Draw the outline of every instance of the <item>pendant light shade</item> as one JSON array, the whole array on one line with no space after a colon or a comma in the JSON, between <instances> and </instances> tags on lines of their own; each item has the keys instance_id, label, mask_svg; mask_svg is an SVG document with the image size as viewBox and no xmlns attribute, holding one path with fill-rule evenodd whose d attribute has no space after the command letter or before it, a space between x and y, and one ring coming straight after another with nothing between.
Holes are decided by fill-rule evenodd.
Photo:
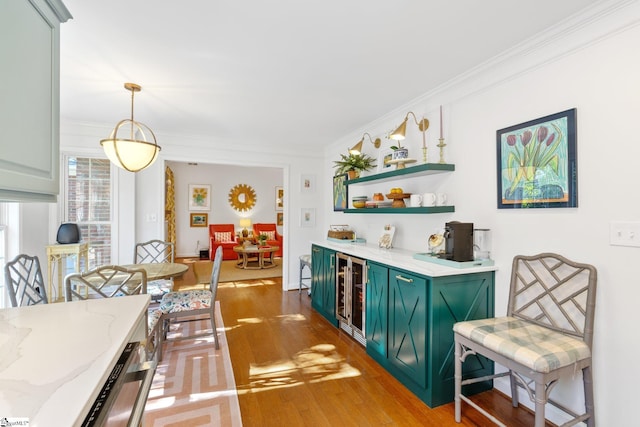
<instances>
[{"instance_id":1,"label":"pendant light shade","mask_svg":"<svg viewBox=\"0 0 640 427\"><path fill-rule=\"evenodd\" d=\"M137 172L144 169L152 164L157 158L161 147L157 145L156 139L153 132L150 128L143 124L134 120L134 94L142 89L139 85L132 83L125 83L124 87L131 92L131 118L119 121L108 138L99 141L110 161L115 165L125 170L132 172Z\"/></svg>"}]
</instances>

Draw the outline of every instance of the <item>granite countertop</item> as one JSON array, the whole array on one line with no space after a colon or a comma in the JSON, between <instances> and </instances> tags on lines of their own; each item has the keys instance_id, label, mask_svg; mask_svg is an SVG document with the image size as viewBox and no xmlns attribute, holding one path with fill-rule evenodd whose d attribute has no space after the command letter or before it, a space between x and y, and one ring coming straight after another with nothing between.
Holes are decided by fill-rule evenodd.
<instances>
[{"instance_id":1,"label":"granite countertop","mask_svg":"<svg viewBox=\"0 0 640 427\"><path fill-rule=\"evenodd\" d=\"M0 310L0 417L29 419L31 427L59 425L64 426L80 425L127 342L141 340L147 332L139 326L146 328L146 314L150 298L148 294L123 297L48 304Z\"/></svg>"},{"instance_id":2,"label":"granite countertop","mask_svg":"<svg viewBox=\"0 0 640 427\"><path fill-rule=\"evenodd\" d=\"M463 268L457 268L421 260L416 259L412 256L416 253L407 250L398 248L384 249L372 244L356 243L349 242L345 243L332 241L313 241L310 243L361 258L381 263L390 266L399 268L431 277L439 277L482 272L493 271L498 269L496 265L475 266L471 266Z\"/></svg>"}]
</instances>

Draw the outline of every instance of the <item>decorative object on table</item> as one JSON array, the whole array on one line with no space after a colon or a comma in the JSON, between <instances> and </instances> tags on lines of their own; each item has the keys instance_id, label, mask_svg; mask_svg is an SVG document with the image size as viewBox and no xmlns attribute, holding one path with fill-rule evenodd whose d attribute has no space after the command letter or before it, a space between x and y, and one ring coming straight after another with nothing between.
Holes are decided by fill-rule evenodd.
<instances>
[{"instance_id":1,"label":"decorative object on table","mask_svg":"<svg viewBox=\"0 0 640 427\"><path fill-rule=\"evenodd\" d=\"M210 210L211 195L211 186L204 184L191 184L188 186L189 202L189 210L200 210L198 211L206 210L206 211Z\"/></svg>"},{"instance_id":2,"label":"decorative object on table","mask_svg":"<svg viewBox=\"0 0 640 427\"><path fill-rule=\"evenodd\" d=\"M365 136L368 136L369 140L374 146L377 150L380 146L381 142L380 138L376 138L374 142L369 133L365 132L359 142L350 149L349 152L351 154L361 154L362 148L364 141Z\"/></svg>"},{"instance_id":3,"label":"decorative object on table","mask_svg":"<svg viewBox=\"0 0 640 427\"><path fill-rule=\"evenodd\" d=\"M348 154L340 154L341 159L337 161L334 161L334 167L336 170L335 175L348 174L350 179L358 178L360 176L360 172L369 170L376 167L375 163L375 159L368 155L363 153L357 154Z\"/></svg>"},{"instance_id":4,"label":"decorative object on table","mask_svg":"<svg viewBox=\"0 0 640 427\"><path fill-rule=\"evenodd\" d=\"M378 243L381 248L389 249L393 247L393 239L395 232L395 227L390 225L385 225L383 229L382 233L379 239Z\"/></svg>"},{"instance_id":5,"label":"decorative object on table","mask_svg":"<svg viewBox=\"0 0 640 427\"><path fill-rule=\"evenodd\" d=\"M368 196L355 196L353 197L352 198L352 204L354 208L364 208L365 206L366 201L368 200Z\"/></svg>"},{"instance_id":6,"label":"decorative object on table","mask_svg":"<svg viewBox=\"0 0 640 427\"><path fill-rule=\"evenodd\" d=\"M315 191L316 184L315 181L315 175L302 175L301 178L301 191L304 192L310 193Z\"/></svg>"},{"instance_id":7,"label":"decorative object on table","mask_svg":"<svg viewBox=\"0 0 640 427\"><path fill-rule=\"evenodd\" d=\"M276 224L279 226L283 226L283 212L277 212L276 217Z\"/></svg>"},{"instance_id":8,"label":"decorative object on table","mask_svg":"<svg viewBox=\"0 0 640 427\"><path fill-rule=\"evenodd\" d=\"M393 160L406 159L408 158L408 151L404 152L404 153L399 150L407 150L401 147L399 141L404 140L406 136L406 126L409 116L413 116L415 122L422 134L422 138L423 142L422 146L423 156L423 162L427 163L426 131L429 126L429 121L423 117L421 121L418 122L417 118L414 113L410 111L406 115L404 120L398 128L389 135L389 138L398 141L397 145L390 147L395 150ZM404 166L398 166L398 168L402 168Z\"/></svg>"},{"instance_id":9,"label":"decorative object on table","mask_svg":"<svg viewBox=\"0 0 640 427\"><path fill-rule=\"evenodd\" d=\"M327 235L327 239L340 240L355 240L356 236L355 232L347 225L330 225Z\"/></svg>"},{"instance_id":10,"label":"decorative object on table","mask_svg":"<svg viewBox=\"0 0 640 427\"><path fill-rule=\"evenodd\" d=\"M190 227L207 227L208 223L208 214L206 213L190 213Z\"/></svg>"},{"instance_id":11,"label":"decorative object on table","mask_svg":"<svg viewBox=\"0 0 640 427\"><path fill-rule=\"evenodd\" d=\"M347 209L348 199L348 188L345 184L347 177L347 173L333 176L333 211L343 211Z\"/></svg>"},{"instance_id":12,"label":"decorative object on table","mask_svg":"<svg viewBox=\"0 0 640 427\"><path fill-rule=\"evenodd\" d=\"M534 208L577 207L576 113L576 109L571 109L505 128L497 131L498 197L498 208Z\"/></svg>"},{"instance_id":13,"label":"decorative object on table","mask_svg":"<svg viewBox=\"0 0 640 427\"><path fill-rule=\"evenodd\" d=\"M302 208L301 211L300 226L305 227L314 227L315 225L315 209L313 208Z\"/></svg>"},{"instance_id":14,"label":"decorative object on table","mask_svg":"<svg viewBox=\"0 0 640 427\"><path fill-rule=\"evenodd\" d=\"M435 233L430 235L428 239L428 243L429 253L432 255L436 255L444 252L444 246L445 240L443 234L439 233Z\"/></svg>"},{"instance_id":15,"label":"decorative object on table","mask_svg":"<svg viewBox=\"0 0 640 427\"><path fill-rule=\"evenodd\" d=\"M249 227L251 227L251 219L249 218L240 218L239 225L243 228L241 232L242 233L242 237L244 238L248 237L249 233Z\"/></svg>"},{"instance_id":16,"label":"decorative object on table","mask_svg":"<svg viewBox=\"0 0 640 427\"><path fill-rule=\"evenodd\" d=\"M248 211L252 209L255 205L257 200L255 191L251 186L244 184L238 184L231 189L228 196L228 200L230 204L235 210L240 212L244 211Z\"/></svg>"},{"instance_id":17,"label":"decorative object on table","mask_svg":"<svg viewBox=\"0 0 640 427\"><path fill-rule=\"evenodd\" d=\"M60 244L65 244L78 243L81 239L81 232L79 226L75 223L62 223L58 228L56 241Z\"/></svg>"},{"instance_id":18,"label":"decorative object on table","mask_svg":"<svg viewBox=\"0 0 640 427\"><path fill-rule=\"evenodd\" d=\"M477 260L490 259L491 247L491 229L484 229L476 228L473 232L474 240L473 247L474 259Z\"/></svg>"},{"instance_id":19,"label":"decorative object on table","mask_svg":"<svg viewBox=\"0 0 640 427\"><path fill-rule=\"evenodd\" d=\"M443 133L443 121L442 106L440 106L440 133L439 142L438 146L440 150L440 156L439 163L444 164L445 162L444 157L443 150L446 145L444 142Z\"/></svg>"},{"instance_id":20,"label":"decorative object on table","mask_svg":"<svg viewBox=\"0 0 640 427\"><path fill-rule=\"evenodd\" d=\"M277 211L281 211L283 210L284 202L284 191L282 186L277 186L275 189L275 210Z\"/></svg>"},{"instance_id":21,"label":"decorative object on table","mask_svg":"<svg viewBox=\"0 0 640 427\"><path fill-rule=\"evenodd\" d=\"M387 162L391 165L396 165L396 169L404 169L406 164L409 164L414 163L418 160L410 158L400 158L398 159L392 159Z\"/></svg>"},{"instance_id":22,"label":"decorative object on table","mask_svg":"<svg viewBox=\"0 0 640 427\"><path fill-rule=\"evenodd\" d=\"M144 169L154 163L161 148L157 143L155 135L149 127L139 122L134 120L134 93L141 91L141 86L134 83L125 83L124 87L131 92L131 115L130 119L124 119L118 122L108 138L101 140L100 143L110 161L115 165L130 172L137 172ZM124 135L117 135L120 130L124 131Z\"/></svg>"},{"instance_id":23,"label":"decorative object on table","mask_svg":"<svg viewBox=\"0 0 640 427\"><path fill-rule=\"evenodd\" d=\"M380 150L378 157L377 164L377 172L380 173L386 172L392 170L393 165L388 162L392 160L394 150L389 148L387 149Z\"/></svg>"},{"instance_id":24,"label":"decorative object on table","mask_svg":"<svg viewBox=\"0 0 640 427\"><path fill-rule=\"evenodd\" d=\"M402 208L407 207L403 199L410 198L411 193L404 193L402 188L395 188L391 189L389 194L386 195L387 198L393 200L391 206L394 208Z\"/></svg>"},{"instance_id":25,"label":"decorative object on table","mask_svg":"<svg viewBox=\"0 0 640 427\"><path fill-rule=\"evenodd\" d=\"M267 239L268 237L266 234L262 233L257 236L257 241L258 239L259 246L266 246Z\"/></svg>"}]
</instances>

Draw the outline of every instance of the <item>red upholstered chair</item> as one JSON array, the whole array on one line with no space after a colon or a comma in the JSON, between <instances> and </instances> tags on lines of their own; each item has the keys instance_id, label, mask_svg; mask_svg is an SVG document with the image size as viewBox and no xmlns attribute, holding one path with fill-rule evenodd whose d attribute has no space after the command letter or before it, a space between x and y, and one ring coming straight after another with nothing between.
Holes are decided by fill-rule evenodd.
<instances>
[{"instance_id":1,"label":"red upholstered chair","mask_svg":"<svg viewBox=\"0 0 640 427\"><path fill-rule=\"evenodd\" d=\"M279 250L274 253L274 256L281 257L283 256L283 237L278 232L275 223L255 223L253 226L254 236L256 239L258 235L263 233L269 236L266 242L268 246L278 246Z\"/></svg>"},{"instance_id":2,"label":"red upholstered chair","mask_svg":"<svg viewBox=\"0 0 640 427\"><path fill-rule=\"evenodd\" d=\"M218 247L222 247L223 253L223 260L234 260L238 258L236 253L233 251L233 247L239 245L235 233L235 228L234 224L209 224L210 246L210 259L213 260Z\"/></svg>"}]
</instances>

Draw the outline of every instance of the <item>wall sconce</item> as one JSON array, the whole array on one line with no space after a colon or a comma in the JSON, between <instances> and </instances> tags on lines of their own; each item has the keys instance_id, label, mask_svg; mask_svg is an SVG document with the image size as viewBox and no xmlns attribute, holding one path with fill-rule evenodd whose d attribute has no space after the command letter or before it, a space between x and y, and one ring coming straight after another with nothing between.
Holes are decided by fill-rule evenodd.
<instances>
[{"instance_id":1,"label":"wall sconce","mask_svg":"<svg viewBox=\"0 0 640 427\"><path fill-rule=\"evenodd\" d=\"M381 142L380 138L376 138L375 141L372 138L367 132L365 132L362 137L360 141L350 149L349 148L349 153L355 155L357 155L361 153L364 140L365 136L366 136L370 139L369 140L374 146L377 150L380 146Z\"/></svg>"},{"instance_id":2,"label":"wall sconce","mask_svg":"<svg viewBox=\"0 0 640 427\"><path fill-rule=\"evenodd\" d=\"M423 141L423 162L426 163L427 161L427 155L426 138L425 133L429 126L429 122L425 117L419 123L414 113L410 111L406 115L404 120L400 126L394 131L389 135L389 138L395 140L404 140L406 132L406 126L409 116L412 115L417 126L422 133Z\"/></svg>"},{"instance_id":3,"label":"wall sconce","mask_svg":"<svg viewBox=\"0 0 640 427\"><path fill-rule=\"evenodd\" d=\"M249 218L241 218L239 222L240 227L243 227L242 234L242 235L244 238L248 237L249 232L247 228L251 226L251 219Z\"/></svg>"},{"instance_id":4,"label":"wall sconce","mask_svg":"<svg viewBox=\"0 0 640 427\"><path fill-rule=\"evenodd\" d=\"M156 159L161 148L157 144L155 136L152 130L145 125L134 120L134 93L141 91L141 86L134 83L125 83L124 87L131 92L131 118L122 120L118 122L108 138L100 141L100 143L111 162L117 166L130 172L137 172L151 165ZM124 126L125 136L119 136L118 133ZM147 133L152 140L147 140ZM127 136L126 134L127 127L129 131Z\"/></svg>"}]
</instances>

